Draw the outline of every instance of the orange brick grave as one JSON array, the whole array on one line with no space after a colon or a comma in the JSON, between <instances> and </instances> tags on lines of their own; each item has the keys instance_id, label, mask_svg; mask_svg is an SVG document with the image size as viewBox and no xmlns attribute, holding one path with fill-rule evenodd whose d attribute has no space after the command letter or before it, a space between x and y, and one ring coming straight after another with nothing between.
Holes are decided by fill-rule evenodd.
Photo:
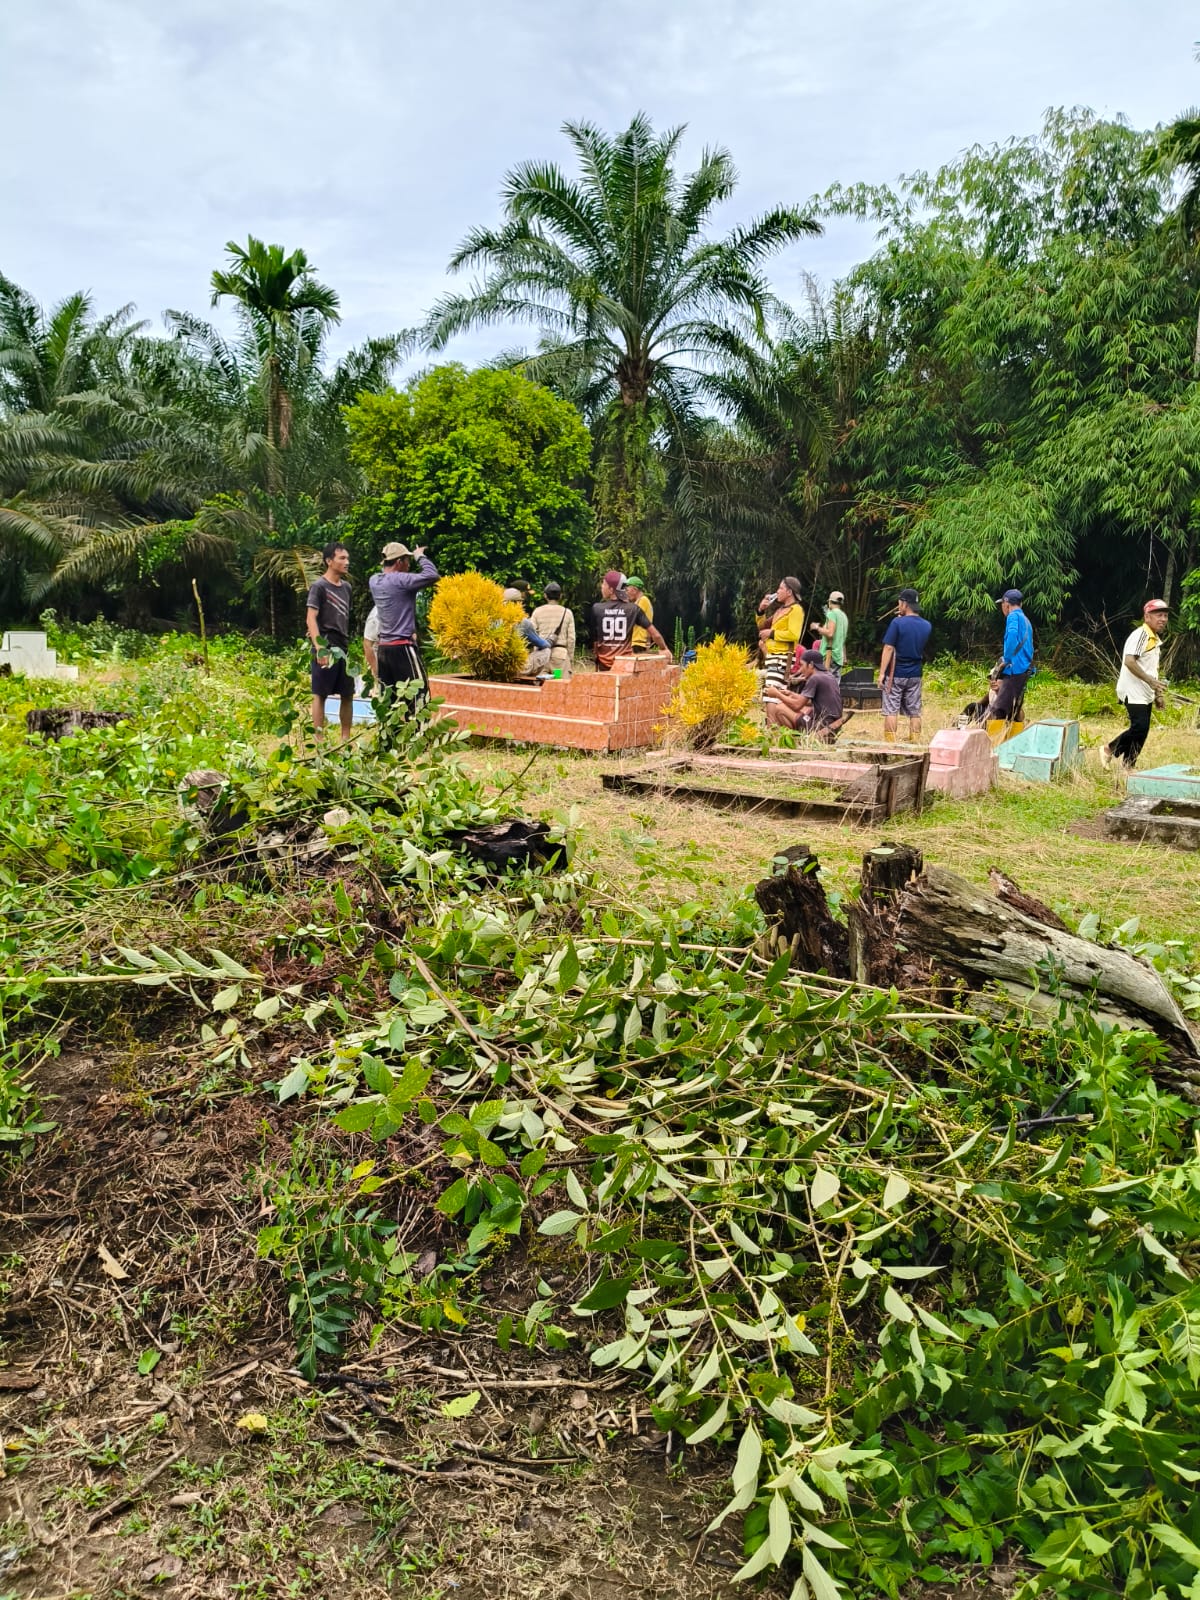
<instances>
[{"instance_id":1,"label":"orange brick grave","mask_svg":"<svg viewBox=\"0 0 1200 1600\"><path fill-rule=\"evenodd\" d=\"M461 727L484 736L603 752L649 747L659 744L663 712L680 674L680 668L660 655L618 657L610 673L580 672L568 679L499 684L453 675L432 676L429 683L434 697L444 702L442 713L453 717Z\"/></svg>"}]
</instances>

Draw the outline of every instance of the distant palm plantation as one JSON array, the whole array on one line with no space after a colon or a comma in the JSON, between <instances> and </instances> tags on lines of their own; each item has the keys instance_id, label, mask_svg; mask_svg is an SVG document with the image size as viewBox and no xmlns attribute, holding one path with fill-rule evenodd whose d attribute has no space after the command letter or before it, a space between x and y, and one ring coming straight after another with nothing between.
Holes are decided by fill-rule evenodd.
<instances>
[{"instance_id":1,"label":"distant palm plantation","mask_svg":"<svg viewBox=\"0 0 1200 1600\"><path fill-rule=\"evenodd\" d=\"M1198 393L1200 118L1191 111L1156 135L1084 114L1050 113L1043 131L884 187L834 184L805 204L782 203L741 227L721 229L718 214L737 190L731 155L708 148L691 171L680 166L681 128L657 132L644 114L614 135L582 122L564 128L572 162L525 161L502 179L500 219L470 228L448 267L476 274L464 289L441 296L418 325L329 358L341 300L301 250L248 238L210 276L212 305L233 318L232 332L188 311L167 311L158 336L127 307L105 312L81 292L52 307L0 276L0 605L6 618L32 617L49 603L67 613L167 622L187 616L196 577L216 622L292 635L316 550L333 536L348 540L359 566L373 560L380 533L427 535L400 443L351 446L345 408L387 390L401 357L421 347L434 359L467 330L496 329L495 368L512 368L578 410L591 433L586 478L563 466L562 495L587 494L591 539L572 567L643 566L661 606L687 623L744 634L757 597L785 571L844 591L867 629L900 581L915 583L949 631L967 639L1005 585L1022 586L1034 616L1086 622L1130 608L1153 589L1181 603L1184 624L1200 628L1200 397ZM500 460L494 395L476 420L419 414L433 390L409 386L409 416L422 441L421 478L469 546L488 460ZM823 288L805 278L803 245L831 215L859 218L878 230L879 248L840 282ZM474 549L480 565L510 579L503 541ZM539 467L539 503L552 516L553 476ZM462 472L469 459L484 477L464 496ZM505 509L493 502L487 526L502 528ZM451 428L439 466L437 426ZM522 325L531 346L511 348Z\"/></svg>"}]
</instances>

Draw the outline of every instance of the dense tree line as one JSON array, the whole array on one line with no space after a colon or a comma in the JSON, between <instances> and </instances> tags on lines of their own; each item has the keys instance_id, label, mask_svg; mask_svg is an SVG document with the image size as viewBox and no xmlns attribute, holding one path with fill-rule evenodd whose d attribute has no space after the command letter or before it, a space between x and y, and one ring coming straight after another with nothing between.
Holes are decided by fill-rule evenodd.
<instances>
[{"instance_id":1,"label":"dense tree line","mask_svg":"<svg viewBox=\"0 0 1200 1600\"><path fill-rule=\"evenodd\" d=\"M660 134L640 116L619 136L569 124L574 170L528 162L506 176L501 223L471 231L450 264L477 274L465 291L442 297L420 328L375 339L331 363L326 346L340 303L303 254L249 240L211 278L212 303L231 302L239 330L231 341L198 316L168 311L165 337L151 337L129 308L100 314L82 293L48 309L0 276L0 610L11 619L44 605L143 620L183 615L195 576L219 620L289 632L315 550L330 537L348 537L365 562L384 533L436 541L451 561L537 581L553 566L583 587L600 565L646 568L667 610L706 628L744 629L755 598L784 571L843 590L867 626L899 581L916 583L949 632L968 642L1004 586L1019 585L1043 626L1120 618L1157 590L1200 621L1200 323L1200 122L1185 116L1157 135L1082 113L1052 113L1040 131L885 187L835 186L803 207L784 205L725 235L711 221L737 180L728 154L707 151L693 173L679 170L679 129ZM874 224L878 248L842 282L789 306L772 292L765 272L772 255L847 214ZM533 347L503 351L479 374L434 364L451 337L471 327L528 326ZM416 349L432 364L397 396L388 385L401 354Z\"/></svg>"}]
</instances>

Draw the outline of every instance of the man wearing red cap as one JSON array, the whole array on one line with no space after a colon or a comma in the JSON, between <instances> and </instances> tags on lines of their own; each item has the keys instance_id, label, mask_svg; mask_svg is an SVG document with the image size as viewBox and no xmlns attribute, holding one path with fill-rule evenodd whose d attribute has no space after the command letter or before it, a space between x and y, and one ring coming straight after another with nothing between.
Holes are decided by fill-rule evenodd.
<instances>
[{"instance_id":1,"label":"man wearing red cap","mask_svg":"<svg viewBox=\"0 0 1200 1600\"><path fill-rule=\"evenodd\" d=\"M1124 645L1121 670L1117 682L1117 695L1127 712L1129 727L1111 743L1101 747L1102 764L1107 767L1117 758L1129 769L1133 769L1149 734L1153 707L1164 707L1166 683L1159 676L1161 639L1167 628L1168 606L1162 599L1153 599L1145 603L1142 624L1130 634Z\"/></svg>"},{"instance_id":2,"label":"man wearing red cap","mask_svg":"<svg viewBox=\"0 0 1200 1600\"><path fill-rule=\"evenodd\" d=\"M634 629L645 629L650 641L671 660L671 653L662 635L648 618L641 606L632 600L620 598L622 578L620 573L612 570L605 574L601 587L601 599L592 605L592 644L598 671L610 671L616 656L632 654Z\"/></svg>"}]
</instances>

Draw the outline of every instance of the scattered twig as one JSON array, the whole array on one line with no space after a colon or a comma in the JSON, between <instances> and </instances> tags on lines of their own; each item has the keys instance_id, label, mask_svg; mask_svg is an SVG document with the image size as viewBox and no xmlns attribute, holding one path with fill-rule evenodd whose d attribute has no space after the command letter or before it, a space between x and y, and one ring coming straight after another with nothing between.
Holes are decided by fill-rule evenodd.
<instances>
[{"instance_id":1,"label":"scattered twig","mask_svg":"<svg viewBox=\"0 0 1200 1600\"><path fill-rule=\"evenodd\" d=\"M178 1449L144 1477L136 1488L120 1496L95 1513L86 1526L86 1532L91 1533L95 1528L118 1512L133 1505L144 1493L149 1486L171 1468L186 1452L186 1445Z\"/></svg>"}]
</instances>

